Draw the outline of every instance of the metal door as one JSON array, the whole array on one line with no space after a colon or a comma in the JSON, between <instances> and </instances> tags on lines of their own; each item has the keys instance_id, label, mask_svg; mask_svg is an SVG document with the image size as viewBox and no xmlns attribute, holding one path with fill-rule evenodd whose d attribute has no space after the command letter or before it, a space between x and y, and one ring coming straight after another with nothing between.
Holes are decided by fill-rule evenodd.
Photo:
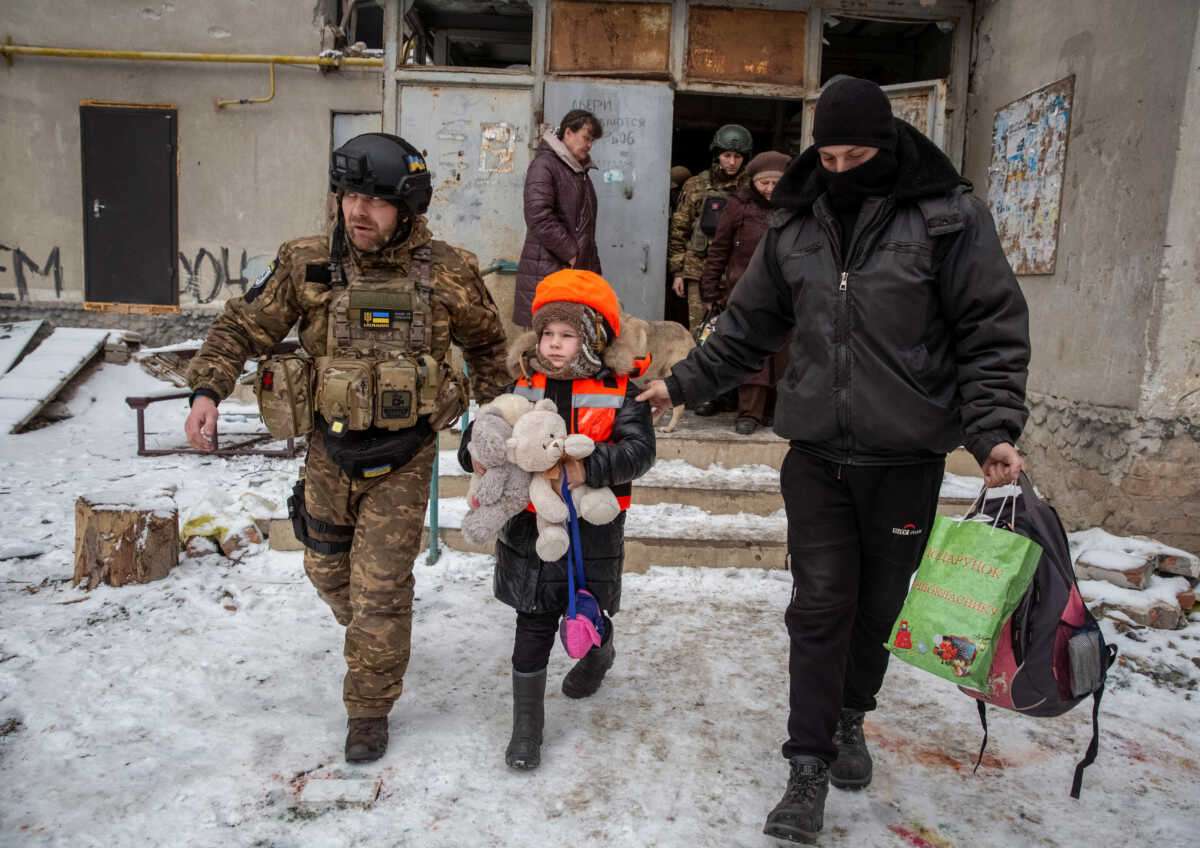
<instances>
[{"instance_id":1,"label":"metal door","mask_svg":"<svg viewBox=\"0 0 1200 848\"><path fill-rule=\"evenodd\" d=\"M85 302L177 305L177 156L176 113L174 109L84 105L80 107L84 238Z\"/></svg>"},{"instance_id":2,"label":"metal door","mask_svg":"<svg viewBox=\"0 0 1200 848\"><path fill-rule=\"evenodd\" d=\"M649 321L663 318L668 224L669 178L674 93L666 83L566 80L546 81L544 114L546 122L556 127L568 110L580 108L593 112L600 119L605 133L592 147L591 156L599 170L590 172L598 195L597 240L604 277L611 283L626 311Z\"/></svg>"},{"instance_id":3,"label":"metal door","mask_svg":"<svg viewBox=\"0 0 1200 848\"><path fill-rule=\"evenodd\" d=\"M522 192L530 157L527 129L531 107L530 89L495 89L406 84L400 91L399 134L425 154L433 179L433 195L427 217L434 237L472 250L485 268L497 261L518 262L524 239ZM511 291L506 314L511 313ZM493 287L499 301L504 297Z\"/></svg>"},{"instance_id":4,"label":"metal door","mask_svg":"<svg viewBox=\"0 0 1200 848\"><path fill-rule=\"evenodd\" d=\"M944 148L946 141L946 81L942 79L881 86L884 91L888 95L894 115L905 120L928 137L938 146ZM804 148L812 145L812 131L815 108L821 92L816 92L805 97L804 124Z\"/></svg>"}]
</instances>

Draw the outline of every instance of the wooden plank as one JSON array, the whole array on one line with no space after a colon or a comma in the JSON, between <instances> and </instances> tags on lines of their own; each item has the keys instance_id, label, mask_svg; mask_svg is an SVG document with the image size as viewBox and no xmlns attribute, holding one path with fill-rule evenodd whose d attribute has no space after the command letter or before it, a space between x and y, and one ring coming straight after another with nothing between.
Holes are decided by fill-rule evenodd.
<instances>
[{"instance_id":1,"label":"wooden plank","mask_svg":"<svg viewBox=\"0 0 1200 848\"><path fill-rule=\"evenodd\" d=\"M12 323L0 323L0 375L8 372L20 358L27 348L37 332L45 322L41 319L28 321Z\"/></svg>"},{"instance_id":2,"label":"wooden plank","mask_svg":"<svg viewBox=\"0 0 1200 848\"><path fill-rule=\"evenodd\" d=\"M78 328L59 328L16 367L0 378L0 417L0 432L17 433L33 419L91 359L102 350L110 331L100 329Z\"/></svg>"}]
</instances>

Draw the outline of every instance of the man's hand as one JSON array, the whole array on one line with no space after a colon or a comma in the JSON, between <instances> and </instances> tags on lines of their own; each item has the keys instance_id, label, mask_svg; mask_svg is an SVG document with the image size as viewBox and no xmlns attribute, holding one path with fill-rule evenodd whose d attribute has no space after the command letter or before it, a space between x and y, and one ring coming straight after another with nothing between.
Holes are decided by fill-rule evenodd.
<instances>
[{"instance_id":1,"label":"man's hand","mask_svg":"<svg viewBox=\"0 0 1200 848\"><path fill-rule=\"evenodd\" d=\"M651 380L635 398L636 402L648 401L651 406L652 416L656 417L672 409L672 405L667 387L663 380Z\"/></svg>"},{"instance_id":2,"label":"man's hand","mask_svg":"<svg viewBox=\"0 0 1200 848\"><path fill-rule=\"evenodd\" d=\"M1005 442L994 446L982 466L982 471L986 486L990 488L1016 482L1020 473L1024 468L1024 462L1018 451L1012 444Z\"/></svg>"},{"instance_id":3,"label":"man's hand","mask_svg":"<svg viewBox=\"0 0 1200 848\"><path fill-rule=\"evenodd\" d=\"M685 295L685 284L683 276L675 276L672 286L673 291L677 296L684 297Z\"/></svg>"},{"instance_id":4,"label":"man's hand","mask_svg":"<svg viewBox=\"0 0 1200 848\"><path fill-rule=\"evenodd\" d=\"M185 423L185 434L189 443L198 450L209 451L214 449L214 435L216 431L218 417L217 404L210 398L203 395L197 395L194 399L187 419Z\"/></svg>"}]
</instances>

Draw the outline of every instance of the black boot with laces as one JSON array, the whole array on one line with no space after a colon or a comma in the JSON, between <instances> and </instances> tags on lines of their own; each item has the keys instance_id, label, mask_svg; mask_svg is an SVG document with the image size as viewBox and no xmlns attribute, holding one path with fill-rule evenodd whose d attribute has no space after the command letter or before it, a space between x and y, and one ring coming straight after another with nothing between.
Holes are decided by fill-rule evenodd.
<instances>
[{"instance_id":1,"label":"black boot with laces","mask_svg":"<svg viewBox=\"0 0 1200 848\"><path fill-rule=\"evenodd\" d=\"M864 712L843 708L840 713L834 740L838 754L837 758L830 767L830 779L833 786L843 789L864 789L871 781L873 768L872 761L864 736L863 729Z\"/></svg>"},{"instance_id":2,"label":"black boot with laces","mask_svg":"<svg viewBox=\"0 0 1200 848\"><path fill-rule=\"evenodd\" d=\"M783 797L767 817L764 833L779 839L795 842L812 842L823 826L823 812L829 784L829 768L820 758L808 755L798 755L790 759L791 771Z\"/></svg>"}]
</instances>

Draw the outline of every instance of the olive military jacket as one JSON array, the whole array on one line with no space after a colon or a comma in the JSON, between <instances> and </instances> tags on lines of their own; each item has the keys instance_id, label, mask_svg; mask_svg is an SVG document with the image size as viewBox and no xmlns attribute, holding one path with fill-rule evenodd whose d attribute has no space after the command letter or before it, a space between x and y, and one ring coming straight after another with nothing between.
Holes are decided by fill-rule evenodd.
<instances>
[{"instance_id":1,"label":"olive military jacket","mask_svg":"<svg viewBox=\"0 0 1200 848\"><path fill-rule=\"evenodd\" d=\"M750 184L744 169L734 178L727 177L719 166L715 165L710 169L688 179L681 189L676 208L670 219L668 246L668 272L672 277L681 276L690 280L698 280L702 277L709 241L709 237L699 230L698 223L704 199L711 195L728 195Z\"/></svg>"}]
</instances>

